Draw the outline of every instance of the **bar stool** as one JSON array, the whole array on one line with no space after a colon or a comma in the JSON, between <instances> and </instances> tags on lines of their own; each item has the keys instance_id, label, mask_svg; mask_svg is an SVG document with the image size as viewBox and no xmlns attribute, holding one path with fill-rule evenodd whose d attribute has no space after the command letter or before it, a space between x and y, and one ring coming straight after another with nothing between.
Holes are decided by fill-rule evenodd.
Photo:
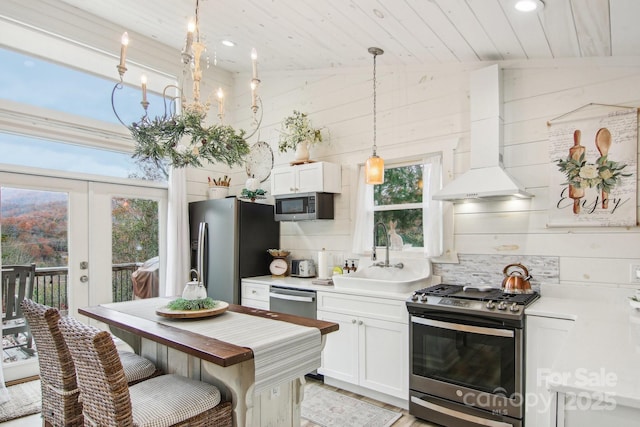
<instances>
[{"instance_id":1,"label":"bar stool","mask_svg":"<svg viewBox=\"0 0 640 427\"><path fill-rule=\"evenodd\" d=\"M42 397L42 416L46 425L55 426L83 426L82 405L78 400L78 392L75 367L70 352L58 326L58 322L61 317L58 309L37 303L29 299L24 299L21 303L22 310L31 330L36 346L39 361ZM119 352L123 364L126 378L129 383L134 384L162 373L150 361L131 352Z\"/></svg>"},{"instance_id":2,"label":"bar stool","mask_svg":"<svg viewBox=\"0 0 640 427\"><path fill-rule=\"evenodd\" d=\"M59 326L74 361L85 421L89 425L121 427L134 426L191 426L232 427L233 421L230 402L220 403L221 398L219 390L213 385L173 374L158 376L131 386L127 384L123 368L114 343L109 333L81 323L70 317L62 317L59 322Z\"/></svg>"}]
</instances>

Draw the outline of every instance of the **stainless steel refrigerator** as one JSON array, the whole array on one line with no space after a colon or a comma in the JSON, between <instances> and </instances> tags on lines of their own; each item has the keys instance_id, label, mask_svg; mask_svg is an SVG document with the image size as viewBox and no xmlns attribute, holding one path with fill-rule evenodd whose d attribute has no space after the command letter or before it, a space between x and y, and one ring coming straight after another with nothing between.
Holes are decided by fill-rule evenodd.
<instances>
[{"instance_id":1,"label":"stainless steel refrigerator","mask_svg":"<svg viewBox=\"0 0 640 427\"><path fill-rule=\"evenodd\" d=\"M191 268L199 271L209 297L231 303L240 304L241 298L241 278L270 274L269 265L272 259L266 250L280 247L280 224L274 220L273 206L269 205L241 201L233 197L223 198L189 203L190 240L191 244Z\"/></svg>"}]
</instances>

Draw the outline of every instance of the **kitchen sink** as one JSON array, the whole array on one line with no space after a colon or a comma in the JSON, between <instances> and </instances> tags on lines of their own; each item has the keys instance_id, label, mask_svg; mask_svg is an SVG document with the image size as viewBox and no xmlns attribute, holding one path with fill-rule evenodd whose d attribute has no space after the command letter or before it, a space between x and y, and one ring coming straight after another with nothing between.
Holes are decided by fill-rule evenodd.
<instances>
[{"instance_id":1,"label":"kitchen sink","mask_svg":"<svg viewBox=\"0 0 640 427\"><path fill-rule=\"evenodd\" d=\"M431 264L429 260L423 259L411 259L402 261L403 268L393 267L398 261L391 262L389 267L374 266L372 260L360 258L357 271L353 273L333 276L333 282L336 289L347 289L380 292L407 293L428 286L431 278Z\"/></svg>"}]
</instances>

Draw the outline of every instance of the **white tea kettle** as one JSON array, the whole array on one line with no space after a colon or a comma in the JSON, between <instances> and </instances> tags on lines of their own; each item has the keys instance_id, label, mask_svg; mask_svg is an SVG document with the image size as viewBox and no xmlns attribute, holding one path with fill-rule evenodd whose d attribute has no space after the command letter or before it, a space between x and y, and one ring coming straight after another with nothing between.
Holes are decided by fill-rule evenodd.
<instances>
[{"instance_id":1,"label":"white tea kettle","mask_svg":"<svg viewBox=\"0 0 640 427\"><path fill-rule=\"evenodd\" d=\"M189 273L195 273L196 279L197 280L193 281L187 282L183 290L182 297L183 299L190 300L202 299L207 298L207 291L200 279L198 272L194 268Z\"/></svg>"}]
</instances>

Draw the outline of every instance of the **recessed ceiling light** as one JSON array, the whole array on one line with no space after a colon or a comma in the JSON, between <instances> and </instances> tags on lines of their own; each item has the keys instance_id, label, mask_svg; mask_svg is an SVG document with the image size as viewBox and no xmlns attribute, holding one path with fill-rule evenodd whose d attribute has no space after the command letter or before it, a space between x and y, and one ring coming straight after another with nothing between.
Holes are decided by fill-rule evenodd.
<instances>
[{"instance_id":1,"label":"recessed ceiling light","mask_svg":"<svg viewBox=\"0 0 640 427\"><path fill-rule=\"evenodd\" d=\"M544 2L541 0L518 0L515 4L515 9L522 12L530 12L538 10L542 10L544 7Z\"/></svg>"},{"instance_id":2,"label":"recessed ceiling light","mask_svg":"<svg viewBox=\"0 0 640 427\"><path fill-rule=\"evenodd\" d=\"M225 39L220 42L225 46L230 47L234 47L235 45L235 43L233 41Z\"/></svg>"}]
</instances>

